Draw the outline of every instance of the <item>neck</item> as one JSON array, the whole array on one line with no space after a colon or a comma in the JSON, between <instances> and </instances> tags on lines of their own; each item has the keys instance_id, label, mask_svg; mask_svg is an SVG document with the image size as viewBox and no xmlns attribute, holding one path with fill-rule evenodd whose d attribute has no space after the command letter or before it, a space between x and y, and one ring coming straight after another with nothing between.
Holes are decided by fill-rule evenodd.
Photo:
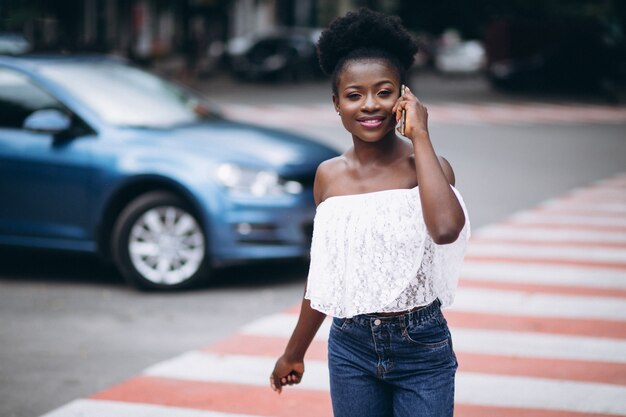
<instances>
[{"instance_id":1,"label":"neck","mask_svg":"<svg viewBox=\"0 0 626 417\"><path fill-rule=\"evenodd\" d=\"M356 159L360 165L369 165L394 158L394 151L399 143L399 140L392 130L390 133L380 140L375 142L367 142L353 136L354 154Z\"/></svg>"}]
</instances>

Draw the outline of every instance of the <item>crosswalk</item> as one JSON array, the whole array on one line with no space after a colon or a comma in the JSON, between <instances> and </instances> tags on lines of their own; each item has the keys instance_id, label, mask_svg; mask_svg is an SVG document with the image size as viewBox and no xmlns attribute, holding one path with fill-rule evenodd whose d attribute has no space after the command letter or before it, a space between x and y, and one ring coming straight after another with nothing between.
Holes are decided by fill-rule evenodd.
<instances>
[{"instance_id":1,"label":"crosswalk","mask_svg":"<svg viewBox=\"0 0 626 417\"><path fill-rule=\"evenodd\" d=\"M571 192L474 232L469 247L454 305L444 312L448 320L460 366L457 378L455 413L456 417L593 417L626 416L626 172ZM328 417L332 415L329 396L326 341L330 323L325 322L307 353L305 377L300 385L286 388L280 396L269 390L268 377L296 322L298 306L258 319L216 343L151 366L139 375L84 399L77 400L49 413L45 417Z\"/></svg>"}]
</instances>

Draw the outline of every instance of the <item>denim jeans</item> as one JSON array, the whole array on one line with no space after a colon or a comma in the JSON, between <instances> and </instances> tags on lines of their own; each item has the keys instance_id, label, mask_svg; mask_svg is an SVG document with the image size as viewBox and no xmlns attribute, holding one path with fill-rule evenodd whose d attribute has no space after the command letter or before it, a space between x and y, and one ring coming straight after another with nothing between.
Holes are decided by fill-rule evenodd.
<instances>
[{"instance_id":1,"label":"denim jeans","mask_svg":"<svg viewBox=\"0 0 626 417\"><path fill-rule=\"evenodd\" d=\"M451 337L447 324L440 309L440 304L437 300L430 305L416 311L397 316L389 317L366 314L344 319L334 318L331 326L328 348L331 398L335 417L453 417L455 375L458 364L453 349Z\"/></svg>"}]
</instances>

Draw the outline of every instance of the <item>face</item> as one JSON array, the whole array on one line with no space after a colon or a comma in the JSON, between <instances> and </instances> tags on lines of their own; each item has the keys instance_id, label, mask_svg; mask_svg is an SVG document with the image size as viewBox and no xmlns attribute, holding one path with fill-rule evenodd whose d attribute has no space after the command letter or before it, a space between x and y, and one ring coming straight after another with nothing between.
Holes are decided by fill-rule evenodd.
<instances>
[{"instance_id":1,"label":"face","mask_svg":"<svg viewBox=\"0 0 626 417\"><path fill-rule=\"evenodd\" d=\"M396 120L392 110L400 94L400 78L397 70L385 60L377 59L353 61L346 63L338 79L337 94L332 97L336 109L340 114L344 127L352 134L353 138L367 142L376 142L390 135L395 135Z\"/></svg>"}]
</instances>

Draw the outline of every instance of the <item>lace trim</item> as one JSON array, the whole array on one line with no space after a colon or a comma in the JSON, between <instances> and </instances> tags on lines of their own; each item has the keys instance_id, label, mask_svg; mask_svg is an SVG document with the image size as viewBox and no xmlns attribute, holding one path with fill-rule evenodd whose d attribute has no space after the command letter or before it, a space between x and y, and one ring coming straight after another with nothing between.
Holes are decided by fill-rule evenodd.
<instances>
[{"instance_id":1,"label":"lace trim","mask_svg":"<svg viewBox=\"0 0 626 417\"><path fill-rule=\"evenodd\" d=\"M318 206L315 218L308 283L305 297L311 300L312 307L327 314L337 317L350 317L363 313L401 311L428 304L438 297L445 307L453 301L455 291L469 233L469 223L464 203L459 193L452 187L466 214L466 224L456 242L448 245L436 245L428 235L423 218L418 188L410 189L388 190L371 193L334 197L329 198Z\"/></svg>"}]
</instances>

